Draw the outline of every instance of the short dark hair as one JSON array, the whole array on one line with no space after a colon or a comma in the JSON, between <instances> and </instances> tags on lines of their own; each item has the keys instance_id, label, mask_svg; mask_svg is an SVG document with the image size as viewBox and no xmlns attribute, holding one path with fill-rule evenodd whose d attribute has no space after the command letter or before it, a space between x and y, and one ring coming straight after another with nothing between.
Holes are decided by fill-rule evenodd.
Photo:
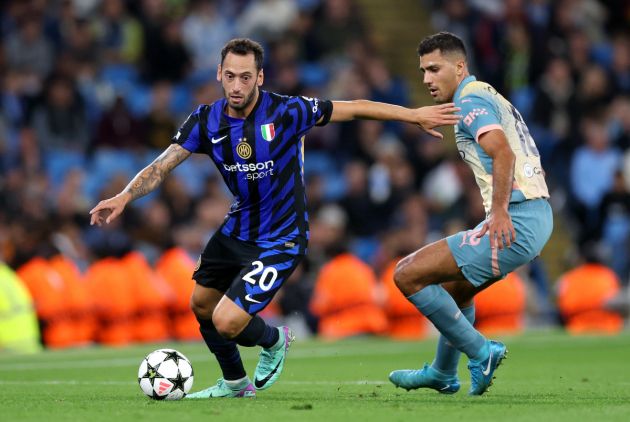
<instances>
[{"instance_id":1,"label":"short dark hair","mask_svg":"<svg viewBox=\"0 0 630 422\"><path fill-rule=\"evenodd\" d=\"M256 66L259 72L262 68L264 57L264 48L257 42L247 38L237 38L231 40L227 43L226 43L221 52L221 64L223 64L224 60L228 53L231 53L239 55L246 55L250 53L254 54Z\"/></svg>"},{"instance_id":2,"label":"short dark hair","mask_svg":"<svg viewBox=\"0 0 630 422\"><path fill-rule=\"evenodd\" d=\"M429 36L423 39L420 43L417 50L418 55L421 56L428 54L436 50L440 50L442 54L456 52L463 54L466 58L466 50L463 41L453 33L443 31Z\"/></svg>"}]
</instances>

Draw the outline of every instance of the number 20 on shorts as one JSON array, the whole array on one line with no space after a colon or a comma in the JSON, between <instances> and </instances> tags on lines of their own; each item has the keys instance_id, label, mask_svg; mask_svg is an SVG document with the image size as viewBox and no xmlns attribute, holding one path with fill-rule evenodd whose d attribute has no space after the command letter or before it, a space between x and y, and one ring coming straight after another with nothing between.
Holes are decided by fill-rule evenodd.
<instances>
[{"instance_id":1,"label":"number 20 on shorts","mask_svg":"<svg viewBox=\"0 0 630 422\"><path fill-rule=\"evenodd\" d=\"M252 262L254 269L243 276L243 278L245 281L254 285L258 284L263 291L268 291L273 285L278 276L277 270L273 267L267 267L265 268L262 262L257 260ZM259 275L258 282L254 277Z\"/></svg>"}]
</instances>

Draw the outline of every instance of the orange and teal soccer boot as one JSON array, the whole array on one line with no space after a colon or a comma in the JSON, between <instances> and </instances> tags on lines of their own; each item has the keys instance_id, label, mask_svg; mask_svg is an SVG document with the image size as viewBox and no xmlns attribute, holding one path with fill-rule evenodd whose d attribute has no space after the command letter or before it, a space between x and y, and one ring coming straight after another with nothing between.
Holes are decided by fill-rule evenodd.
<instances>
[{"instance_id":1,"label":"orange and teal soccer boot","mask_svg":"<svg viewBox=\"0 0 630 422\"><path fill-rule=\"evenodd\" d=\"M500 365L502 361L506 356L508 351L506 347L503 343L495 341L488 341L489 354L488 358L482 361L476 361L472 360L467 364L471 374L471 387L468 394L471 395L483 395L493 383L494 375L495 371Z\"/></svg>"},{"instance_id":2,"label":"orange and teal soccer boot","mask_svg":"<svg viewBox=\"0 0 630 422\"><path fill-rule=\"evenodd\" d=\"M424 388L428 388L433 389L442 394L453 394L460 390L460 384L456 375L450 376L441 373L425 363L424 368L417 370L397 370L390 373L389 380L397 387L403 388L408 391L413 389Z\"/></svg>"}]
</instances>

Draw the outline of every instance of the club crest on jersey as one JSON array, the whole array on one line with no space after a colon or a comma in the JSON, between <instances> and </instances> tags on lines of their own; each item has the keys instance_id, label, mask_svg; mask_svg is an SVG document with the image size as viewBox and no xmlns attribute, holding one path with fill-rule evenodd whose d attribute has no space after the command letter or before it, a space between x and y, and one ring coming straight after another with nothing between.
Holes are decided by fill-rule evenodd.
<instances>
[{"instance_id":1,"label":"club crest on jersey","mask_svg":"<svg viewBox=\"0 0 630 422\"><path fill-rule=\"evenodd\" d=\"M246 143L246 138L241 138L238 143L236 147L236 151L239 156L244 159L247 159L251 157L252 153L252 149L250 145Z\"/></svg>"},{"instance_id":2,"label":"club crest on jersey","mask_svg":"<svg viewBox=\"0 0 630 422\"><path fill-rule=\"evenodd\" d=\"M261 126L261 131L263 139L269 142L273 140L275 136L275 130L274 125L275 124L271 123L270 124L266 124Z\"/></svg>"}]
</instances>

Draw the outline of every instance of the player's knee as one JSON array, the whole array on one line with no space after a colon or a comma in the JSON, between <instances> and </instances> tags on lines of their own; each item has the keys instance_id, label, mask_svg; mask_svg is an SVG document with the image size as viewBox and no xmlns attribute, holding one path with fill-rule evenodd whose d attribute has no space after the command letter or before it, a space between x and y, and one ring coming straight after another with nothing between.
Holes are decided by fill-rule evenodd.
<instances>
[{"instance_id":1,"label":"player's knee","mask_svg":"<svg viewBox=\"0 0 630 422\"><path fill-rule=\"evenodd\" d=\"M228 339L233 339L241 332L243 328L239 322L236 319L232 318L228 315L222 315L217 313L213 313L212 320L214 325L217 331L223 338Z\"/></svg>"},{"instance_id":2,"label":"player's knee","mask_svg":"<svg viewBox=\"0 0 630 422\"><path fill-rule=\"evenodd\" d=\"M412 291L416 284L409 268L408 263L408 258L404 258L397 263L394 273L394 281L399 290L405 294L411 294L410 291Z\"/></svg>"},{"instance_id":3,"label":"player's knee","mask_svg":"<svg viewBox=\"0 0 630 422\"><path fill-rule=\"evenodd\" d=\"M190 301L190 307L193 312L198 319L202 319L207 320L212 319L214 308L212 305L197 298L193 294Z\"/></svg>"},{"instance_id":4,"label":"player's knee","mask_svg":"<svg viewBox=\"0 0 630 422\"><path fill-rule=\"evenodd\" d=\"M394 282L398 288L405 296L409 296L417 292L424 287L421 276L413 269L411 256L402 259L396 264L396 268L394 271Z\"/></svg>"}]
</instances>

